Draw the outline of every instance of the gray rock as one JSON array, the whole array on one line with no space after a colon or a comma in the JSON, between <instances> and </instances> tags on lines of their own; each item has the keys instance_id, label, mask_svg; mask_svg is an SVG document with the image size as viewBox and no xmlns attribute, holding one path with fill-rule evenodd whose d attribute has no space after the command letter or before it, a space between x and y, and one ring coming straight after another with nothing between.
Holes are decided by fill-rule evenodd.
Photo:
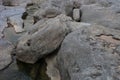
<instances>
[{"instance_id":1,"label":"gray rock","mask_svg":"<svg viewBox=\"0 0 120 80\"><path fill-rule=\"evenodd\" d=\"M0 19L0 38L4 37L3 36L3 32L5 28L6 26L7 28L7 24L6 20Z\"/></svg>"},{"instance_id":2,"label":"gray rock","mask_svg":"<svg viewBox=\"0 0 120 80\"><path fill-rule=\"evenodd\" d=\"M36 28L37 29L33 29L33 31L32 31L20 38L20 40L15 51L16 51L16 55L18 60L28 63L34 63L39 59L49 54L60 46L61 43L68 32L69 31L68 28L67 28L65 23L63 23L62 19L58 18L59 16L58 17L51 19L48 20L43 23L40 24L38 23L40 22L36 23L36 25L39 24Z\"/></svg>"},{"instance_id":3,"label":"gray rock","mask_svg":"<svg viewBox=\"0 0 120 80\"><path fill-rule=\"evenodd\" d=\"M80 27L89 27L93 26L89 23L79 22L67 21L69 22L66 22L68 27L72 32L78 30L82 28Z\"/></svg>"},{"instance_id":4,"label":"gray rock","mask_svg":"<svg viewBox=\"0 0 120 80\"><path fill-rule=\"evenodd\" d=\"M7 27L9 28L5 28L4 33L3 31L4 37L3 38L9 41L14 45L16 45L18 41L18 40L21 36L25 34L26 33L16 33L13 27Z\"/></svg>"},{"instance_id":5,"label":"gray rock","mask_svg":"<svg viewBox=\"0 0 120 80\"><path fill-rule=\"evenodd\" d=\"M114 52L115 47L120 44L120 40L116 39L111 36L116 35L116 33L120 35L118 30L110 29L104 27L102 26L94 25L91 27L81 27L81 29L75 31L69 34L68 35L64 40L61 46L61 48L58 53L57 60L58 65L61 76L61 80L118 80L120 79L119 74L119 62L120 56Z\"/></svg>"},{"instance_id":6,"label":"gray rock","mask_svg":"<svg viewBox=\"0 0 120 80\"><path fill-rule=\"evenodd\" d=\"M79 9L73 9L73 19L76 21L80 21L80 14L81 14Z\"/></svg>"},{"instance_id":7,"label":"gray rock","mask_svg":"<svg viewBox=\"0 0 120 80\"><path fill-rule=\"evenodd\" d=\"M120 56L120 47L119 45L116 49L116 51Z\"/></svg>"},{"instance_id":8,"label":"gray rock","mask_svg":"<svg viewBox=\"0 0 120 80\"><path fill-rule=\"evenodd\" d=\"M38 22L40 19L47 18L53 18L59 15L60 13L61 15L61 12L55 8L48 8L44 9L41 9L37 10L34 14L34 18L37 19ZM35 19L35 21L36 21L36 20Z\"/></svg>"},{"instance_id":9,"label":"gray rock","mask_svg":"<svg viewBox=\"0 0 120 80\"><path fill-rule=\"evenodd\" d=\"M19 19L22 15L24 13L25 10L25 8L18 6L17 7L8 7L7 6L6 7L4 6L4 7L2 6L0 10L0 33L3 32L4 29L5 29L5 27L8 27L8 24L7 24L8 22L7 22L8 18L10 18L11 17L13 22L13 15L15 18L14 18L15 21L14 22L17 21L17 25L21 25L21 24L18 24L19 22L23 21L21 19ZM19 21L18 20L15 20L15 19L19 19ZM21 15L20 17L19 15ZM19 18L18 17L19 16ZM3 8L2 8L3 7Z\"/></svg>"},{"instance_id":10,"label":"gray rock","mask_svg":"<svg viewBox=\"0 0 120 80\"><path fill-rule=\"evenodd\" d=\"M5 9L5 6L1 5L0 6L0 12Z\"/></svg>"},{"instance_id":11,"label":"gray rock","mask_svg":"<svg viewBox=\"0 0 120 80\"><path fill-rule=\"evenodd\" d=\"M83 0L83 4L90 5L91 4L95 4L97 0Z\"/></svg>"},{"instance_id":12,"label":"gray rock","mask_svg":"<svg viewBox=\"0 0 120 80\"><path fill-rule=\"evenodd\" d=\"M22 65L17 65L19 64L15 61L9 65L10 66L5 69L1 71L0 72L0 80L10 80L8 79L13 80L32 80L30 76L26 75L24 71L23 73L19 67L20 66ZM27 69L28 69L28 68L27 67Z\"/></svg>"},{"instance_id":13,"label":"gray rock","mask_svg":"<svg viewBox=\"0 0 120 80\"><path fill-rule=\"evenodd\" d=\"M120 22L120 17L118 13L117 13L111 8L101 7L97 5L85 5L81 7L82 14L81 19L82 22L92 23L96 23L100 25L102 25L106 27L117 29L120 29L119 25L120 26L119 20Z\"/></svg>"},{"instance_id":14,"label":"gray rock","mask_svg":"<svg viewBox=\"0 0 120 80\"><path fill-rule=\"evenodd\" d=\"M65 7L64 5L65 9L64 10L66 11L64 11L67 16L73 17L73 3L69 2L70 3L66 3Z\"/></svg>"},{"instance_id":15,"label":"gray rock","mask_svg":"<svg viewBox=\"0 0 120 80\"><path fill-rule=\"evenodd\" d=\"M49 8L45 10L45 12L44 16L48 18L53 18L60 14L61 12L56 9L52 8Z\"/></svg>"},{"instance_id":16,"label":"gray rock","mask_svg":"<svg viewBox=\"0 0 120 80\"><path fill-rule=\"evenodd\" d=\"M22 4L26 4L31 2L31 0L2 0L2 4L6 6L18 6Z\"/></svg>"},{"instance_id":17,"label":"gray rock","mask_svg":"<svg viewBox=\"0 0 120 80\"><path fill-rule=\"evenodd\" d=\"M25 12L25 8L23 7L18 6L12 7L7 7L6 5L5 9L0 12L0 16L2 19L10 17L16 15L20 15L21 13L21 15Z\"/></svg>"},{"instance_id":18,"label":"gray rock","mask_svg":"<svg viewBox=\"0 0 120 80\"><path fill-rule=\"evenodd\" d=\"M58 71L57 66L56 55L52 55L48 56L45 60L46 60L47 68L46 72L50 79L51 77L51 80L61 80L59 70Z\"/></svg>"},{"instance_id":19,"label":"gray rock","mask_svg":"<svg viewBox=\"0 0 120 80\"><path fill-rule=\"evenodd\" d=\"M3 39L0 39L0 70L4 69L5 68L12 62L11 53L13 48L14 48L12 44L9 42Z\"/></svg>"},{"instance_id":20,"label":"gray rock","mask_svg":"<svg viewBox=\"0 0 120 80\"><path fill-rule=\"evenodd\" d=\"M2 5L2 0L0 0L0 5Z\"/></svg>"},{"instance_id":21,"label":"gray rock","mask_svg":"<svg viewBox=\"0 0 120 80\"><path fill-rule=\"evenodd\" d=\"M23 21L21 17L23 15L14 15L16 16L12 16L8 18L9 24L11 24L14 28L17 33L22 32L24 31L23 26Z\"/></svg>"}]
</instances>

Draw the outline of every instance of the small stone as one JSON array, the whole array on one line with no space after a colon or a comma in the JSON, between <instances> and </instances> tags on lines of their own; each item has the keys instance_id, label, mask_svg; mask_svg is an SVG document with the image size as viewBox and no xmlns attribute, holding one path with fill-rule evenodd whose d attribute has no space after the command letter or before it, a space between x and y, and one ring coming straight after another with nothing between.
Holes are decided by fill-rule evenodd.
<instances>
[{"instance_id":1,"label":"small stone","mask_svg":"<svg viewBox=\"0 0 120 80\"><path fill-rule=\"evenodd\" d=\"M80 21L80 10L78 9L74 9L73 12L73 19L76 21Z\"/></svg>"}]
</instances>

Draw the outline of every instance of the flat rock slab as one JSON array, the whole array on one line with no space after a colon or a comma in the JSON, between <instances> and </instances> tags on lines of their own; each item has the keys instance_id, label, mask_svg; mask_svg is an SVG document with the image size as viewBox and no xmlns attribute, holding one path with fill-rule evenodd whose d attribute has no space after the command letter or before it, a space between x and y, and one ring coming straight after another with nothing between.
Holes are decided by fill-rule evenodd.
<instances>
[{"instance_id":1,"label":"flat rock slab","mask_svg":"<svg viewBox=\"0 0 120 80\"><path fill-rule=\"evenodd\" d=\"M120 26L119 28L120 24L119 21L120 23L120 18L119 13L120 9L116 9L113 7L103 7L99 6L96 4L97 5L93 4L95 5L84 5L81 7L82 17L81 15L81 20L82 22L91 23L96 23L100 25L104 25L103 26L115 29L119 29L120 31Z\"/></svg>"},{"instance_id":2,"label":"flat rock slab","mask_svg":"<svg viewBox=\"0 0 120 80\"><path fill-rule=\"evenodd\" d=\"M12 48L13 50L13 45L10 45L12 44L7 41L3 39L0 39L0 70L4 69L5 68L12 62L11 54Z\"/></svg>"}]
</instances>

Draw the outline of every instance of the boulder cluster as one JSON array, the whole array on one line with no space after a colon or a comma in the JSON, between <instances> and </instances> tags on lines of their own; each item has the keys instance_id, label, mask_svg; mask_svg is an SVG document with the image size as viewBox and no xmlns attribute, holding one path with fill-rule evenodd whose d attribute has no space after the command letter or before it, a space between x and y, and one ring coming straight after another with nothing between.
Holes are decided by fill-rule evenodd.
<instances>
[{"instance_id":1,"label":"boulder cluster","mask_svg":"<svg viewBox=\"0 0 120 80\"><path fill-rule=\"evenodd\" d=\"M46 73L51 80L120 80L120 0L0 0L0 70L4 70L16 60L33 65L44 58L47 65L47 69Z\"/></svg>"}]
</instances>

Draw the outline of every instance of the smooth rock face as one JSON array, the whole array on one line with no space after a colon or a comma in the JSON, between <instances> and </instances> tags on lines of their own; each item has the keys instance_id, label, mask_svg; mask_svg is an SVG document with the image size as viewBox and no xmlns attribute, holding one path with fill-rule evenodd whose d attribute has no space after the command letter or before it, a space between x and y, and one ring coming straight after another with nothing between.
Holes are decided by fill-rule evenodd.
<instances>
[{"instance_id":1,"label":"smooth rock face","mask_svg":"<svg viewBox=\"0 0 120 80\"><path fill-rule=\"evenodd\" d=\"M96 25L91 26L93 27L81 27L81 29L75 31L69 34L68 35L64 40L62 44L61 48L58 53L57 60L59 69L61 76L61 80L119 80L120 78L119 74L120 68L120 63L119 65L120 60L120 56L118 52L115 51L117 45L120 45L120 38L118 37L115 38L115 36L120 36L120 31L111 29L108 29L104 27Z\"/></svg>"},{"instance_id":2,"label":"smooth rock face","mask_svg":"<svg viewBox=\"0 0 120 80\"><path fill-rule=\"evenodd\" d=\"M57 18L50 19L46 21L40 25L37 26L35 30L34 28L33 31L31 31L27 34L22 37L21 38L19 42L15 51L16 51L16 55L18 60L28 63L34 63L39 59L47 55L59 47L64 38L68 32L69 31L67 27L66 28L66 24L61 21L63 20L59 20L61 19L57 17ZM38 23L40 22L36 23L36 24L40 24Z\"/></svg>"},{"instance_id":3,"label":"smooth rock face","mask_svg":"<svg viewBox=\"0 0 120 80\"><path fill-rule=\"evenodd\" d=\"M13 47L13 45L10 45L12 44L7 41L3 39L0 39L0 70L1 70L7 67L12 61L11 54Z\"/></svg>"}]
</instances>

